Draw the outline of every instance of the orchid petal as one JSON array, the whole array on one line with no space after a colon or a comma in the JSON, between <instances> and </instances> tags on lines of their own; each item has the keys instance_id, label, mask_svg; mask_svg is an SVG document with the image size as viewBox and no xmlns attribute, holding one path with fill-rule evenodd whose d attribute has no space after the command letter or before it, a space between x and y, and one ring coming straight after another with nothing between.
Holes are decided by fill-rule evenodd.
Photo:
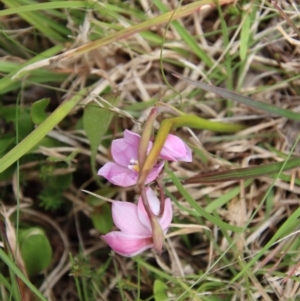
<instances>
[{"instance_id":1,"label":"orchid petal","mask_svg":"<svg viewBox=\"0 0 300 301\"><path fill-rule=\"evenodd\" d=\"M113 140L111 147L111 150L112 156L115 162L121 165L126 167L130 164L130 160L138 160L138 149L140 141L140 135L128 130L124 130L124 138L118 139Z\"/></svg>"},{"instance_id":2,"label":"orchid petal","mask_svg":"<svg viewBox=\"0 0 300 301\"><path fill-rule=\"evenodd\" d=\"M130 257L137 255L141 253L147 249L152 247L153 245L152 237L138 237L120 232L121 231L114 231L107 234L102 236L102 237L107 244L117 253L123 256Z\"/></svg>"},{"instance_id":3,"label":"orchid petal","mask_svg":"<svg viewBox=\"0 0 300 301\"><path fill-rule=\"evenodd\" d=\"M124 139L130 143L130 144L136 146L134 147L138 148L140 142L141 136L138 134L134 132L127 130L125 130L123 134L124 134Z\"/></svg>"},{"instance_id":4,"label":"orchid petal","mask_svg":"<svg viewBox=\"0 0 300 301\"><path fill-rule=\"evenodd\" d=\"M188 145L184 143L186 148L186 155L179 161L188 162L192 162L193 158L192 160L192 151L188 146Z\"/></svg>"},{"instance_id":5,"label":"orchid petal","mask_svg":"<svg viewBox=\"0 0 300 301\"><path fill-rule=\"evenodd\" d=\"M133 204L134 203L126 202L114 201L112 205L112 215L114 223L123 233L132 235L147 236L151 236L151 231L141 223L138 214L138 209L137 205Z\"/></svg>"},{"instance_id":6,"label":"orchid petal","mask_svg":"<svg viewBox=\"0 0 300 301\"><path fill-rule=\"evenodd\" d=\"M160 202L153 190L151 188L147 188L146 190L146 194L148 199L148 202L152 212L155 214L153 215L158 215L160 210Z\"/></svg>"},{"instance_id":7,"label":"orchid petal","mask_svg":"<svg viewBox=\"0 0 300 301\"><path fill-rule=\"evenodd\" d=\"M138 146L132 144L122 137L121 139L116 139L112 141L111 150L112 156L115 162L127 168L129 164L131 159L137 160L138 158Z\"/></svg>"},{"instance_id":8,"label":"orchid petal","mask_svg":"<svg viewBox=\"0 0 300 301\"><path fill-rule=\"evenodd\" d=\"M164 211L162 214L161 218L159 218L159 223L164 233L166 234L172 220L173 214L172 205L171 201L168 197L165 201L164 207ZM138 201L138 217L141 223L146 227L152 232L152 227L148 215L146 211L141 196ZM159 200L151 188L147 188L149 189L146 191L148 202L152 212L156 215L158 215L160 210L160 202Z\"/></svg>"},{"instance_id":9,"label":"orchid petal","mask_svg":"<svg viewBox=\"0 0 300 301\"><path fill-rule=\"evenodd\" d=\"M115 162L111 162L107 163L98 171L98 175L102 176L112 183L118 186L126 187L136 185L138 178L138 150L140 139L141 139L139 135L135 133L125 129L124 134L124 138L118 139L113 140L112 144L111 149L112 156ZM151 170L144 183L147 184L155 180L158 176L164 166L164 162L160 162ZM152 147L153 143L150 141L148 145L148 152Z\"/></svg>"},{"instance_id":10,"label":"orchid petal","mask_svg":"<svg viewBox=\"0 0 300 301\"><path fill-rule=\"evenodd\" d=\"M115 185L123 187L126 187L131 186L136 184L138 176L138 173L125 167L113 162L107 162L103 167L99 169L98 174L104 177L109 181Z\"/></svg>"},{"instance_id":11,"label":"orchid petal","mask_svg":"<svg viewBox=\"0 0 300 301\"><path fill-rule=\"evenodd\" d=\"M155 180L158 176L163 168L164 164L163 160L162 162L161 162L154 166L154 167L151 171L147 177L146 182L145 180L145 184L147 184Z\"/></svg>"},{"instance_id":12,"label":"orchid petal","mask_svg":"<svg viewBox=\"0 0 300 301\"><path fill-rule=\"evenodd\" d=\"M166 200L165 198L164 211L161 218L159 220L160 226L161 224L162 229L166 235L166 233L169 227L172 220L173 215L172 204L170 198L167 198Z\"/></svg>"},{"instance_id":13,"label":"orchid petal","mask_svg":"<svg viewBox=\"0 0 300 301\"><path fill-rule=\"evenodd\" d=\"M160 157L166 160L173 161L180 161L191 162L192 160L192 153L190 149L183 141L183 140L178 137L174 135L169 134L162 149L160 153Z\"/></svg>"},{"instance_id":14,"label":"orchid petal","mask_svg":"<svg viewBox=\"0 0 300 301\"><path fill-rule=\"evenodd\" d=\"M140 197L138 201L137 210L138 217L141 223L152 233L152 227L142 199L142 197ZM146 194L150 208L154 215L158 215L160 210L160 202L154 192L151 188L147 188L146 193Z\"/></svg>"},{"instance_id":15,"label":"orchid petal","mask_svg":"<svg viewBox=\"0 0 300 301\"><path fill-rule=\"evenodd\" d=\"M125 140L138 149L139 148L139 144L141 139L141 136L131 131L127 130L124 131L124 136ZM153 142L149 140L147 150L147 154L149 154L153 145Z\"/></svg>"}]
</instances>

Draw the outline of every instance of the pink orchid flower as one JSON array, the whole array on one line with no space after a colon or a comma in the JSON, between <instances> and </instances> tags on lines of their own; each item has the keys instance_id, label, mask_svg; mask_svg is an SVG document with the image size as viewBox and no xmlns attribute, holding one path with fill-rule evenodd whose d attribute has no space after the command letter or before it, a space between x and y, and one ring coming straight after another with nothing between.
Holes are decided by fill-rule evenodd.
<instances>
[{"instance_id":1,"label":"pink orchid flower","mask_svg":"<svg viewBox=\"0 0 300 301\"><path fill-rule=\"evenodd\" d=\"M170 134L169 134L162 149L160 153L160 157L165 160L172 161L177 161L192 162L192 152L190 148L178 137L174 135Z\"/></svg>"},{"instance_id":2,"label":"pink orchid flower","mask_svg":"<svg viewBox=\"0 0 300 301\"><path fill-rule=\"evenodd\" d=\"M111 148L112 157L115 162L108 162L98 171L98 175L102 176L115 185L125 187L131 186L137 184L138 174L138 150L140 139L140 135L137 134L128 130L124 130L124 138L118 139L113 140ZM150 173L147 178L146 183L147 184L155 180L163 168L164 162L159 162L161 163L156 164ZM149 142L149 151L152 146L152 142Z\"/></svg>"},{"instance_id":3,"label":"pink orchid flower","mask_svg":"<svg viewBox=\"0 0 300 301\"><path fill-rule=\"evenodd\" d=\"M151 223L143 204L141 196L138 201L138 205L128 202L114 201L112 205L112 215L114 223L119 229L121 231L114 231L102 236L105 242L117 253L123 256L131 257L141 253L147 249L153 247L152 230ZM172 207L170 199L168 197L165 201L164 211L162 215L158 220L164 234L166 234L172 219ZM147 188L146 193L151 210L156 215L158 215L160 210L160 202L151 188Z\"/></svg>"},{"instance_id":4,"label":"pink orchid flower","mask_svg":"<svg viewBox=\"0 0 300 301\"><path fill-rule=\"evenodd\" d=\"M111 148L112 157L115 162L109 162L99 169L98 174L102 176L115 185L125 187L131 186L136 184L138 179L138 150L140 139L140 135L137 134L128 130L124 130L124 138L113 140ZM161 152L160 157L165 160L176 161L181 161L192 162L192 152L184 142L179 138L173 135L168 135L167 139ZM163 161L156 164L148 176L145 184L148 184L156 179L163 168L164 163ZM148 153L151 149L153 144L150 140L148 147Z\"/></svg>"}]
</instances>

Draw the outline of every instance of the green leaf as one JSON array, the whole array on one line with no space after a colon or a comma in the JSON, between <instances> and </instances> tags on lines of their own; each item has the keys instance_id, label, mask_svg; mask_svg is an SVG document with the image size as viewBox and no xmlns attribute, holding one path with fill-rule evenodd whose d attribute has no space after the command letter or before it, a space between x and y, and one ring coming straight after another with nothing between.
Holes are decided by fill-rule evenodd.
<instances>
[{"instance_id":1,"label":"green leaf","mask_svg":"<svg viewBox=\"0 0 300 301\"><path fill-rule=\"evenodd\" d=\"M96 229L101 233L105 234L110 231L111 231L113 224L112 216L111 211L111 205L103 200L93 195L88 195L86 199L87 203L94 208L94 210L91 215L91 219L93 223L95 229ZM117 187L104 187L94 192L94 194L103 196L107 198L112 198L116 193Z\"/></svg>"},{"instance_id":2,"label":"green leaf","mask_svg":"<svg viewBox=\"0 0 300 301\"><path fill-rule=\"evenodd\" d=\"M40 147L38 146L48 147L46 148L56 147L67 146L61 141L57 140L54 138L46 136L47 137L42 138L31 150L32 151L36 150Z\"/></svg>"},{"instance_id":3,"label":"green leaf","mask_svg":"<svg viewBox=\"0 0 300 301\"><path fill-rule=\"evenodd\" d=\"M30 150L44 138L47 134L50 131L75 107L81 100L88 90L87 88L83 89L67 101L65 101L40 125L33 131L23 140L16 146L0 159L0 173L2 172ZM1 79L0 81L0 87L1 85Z\"/></svg>"},{"instance_id":4,"label":"green leaf","mask_svg":"<svg viewBox=\"0 0 300 301\"><path fill-rule=\"evenodd\" d=\"M49 176L48 181L49 179L50 183L48 183L48 187L50 187L54 190L59 191L63 191L69 187L71 185L73 176L72 175L71 173L66 173L68 174L53 176L55 177Z\"/></svg>"},{"instance_id":5,"label":"green leaf","mask_svg":"<svg viewBox=\"0 0 300 301\"><path fill-rule=\"evenodd\" d=\"M72 181L72 175L71 173L60 175L53 176L54 169L50 166L43 166L41 170L41 176L45 181L45 185L43 190L38 196L39 200L41 201L39 205L47 210L56 210L65 204L65 200L63 196L63 192L69 187Z\"/></svg>"},{"instance_id":6,"label":"green leaf","mask_svg":"<svg viewBox=\"0 0 300 301\"><path fill-rule=\"evenodd\" d=\"M167 288L167 286L164 281L163 283L161 280L155 280L154 283L153 287L154 297L155 301L164 301L169 300L167 293L166 294Z\"/></svg>"},{"instance_id":7,"label":"green leaf","mask_svg":"<svg viewBox=\"0 0 300 301\"><path fill-rule=\"evenodd\" d=\"M264 111L293 120L300 121L300 114L286 109L280 108L276 106L255 100L249 97L245 96L229 91L225 89L221 88L201 82L188 79L184 77L177 73L171 73L176 77L187 82L196 87L210 92L215 93L226 99L230 99Z\"/></svg>"},{"instance_id":8,"label":"green leaf","mask_svg":"<svg viewBox=\"0 0 300 301\"><path fill-rule=\"evenodd\" d=\"M90 143L91 153L91 163L94 176L96 176L96 161L95 161L97 150L99 146L103 136L106 132L110 124L111 120L113 116L113 112L106 108L100 108L97 104L92 102L87 105L84 110L83 121L83 126ZM113 106L116 106L118 103L120 98L114 94L109 94L103 97Z\"/></svg>"},{"instance_id":9,"label":"green leaf","mask_svg":"<svg viewBox=\"0 0 300 301\"><path fill-rule=\"evenodd\" d=\"M4 171L0 173L0 182L2 181L11 180L15 171L16 167L13 165L11 166Z\"/></svg>"},{"instance_id":10,"label":"green leaf","mask_svg":"<svg viewBox=\"0 0 300 301\"><path fill-rule=\"evenodd\" d=\"M16 129L17 130L18 128L18 136L19 140L21 140L29 134L30 134L33 129L33 124L30 117L29 110L28 108L24 107L8 106L10 107L1 107L0 110L0 116L1 116L8 122L13 122Z\"/></svg>"},{"instance_id":11,"label":"green leaf","mask_svg":"<svg viewBox=\"0 0 300 301\"><path fill-rule=\"evenodd\" d=\"M5 137L1 137L0 140L0 154L1 154L7 150L8 148L13 146L16 138L14 137L16 136L9 135Z\"/></svg>"},{"instance_id":12,"label":"green leaf","mask_svg":"<svg viewBox=\"0 0 300 301\"><path fill-rule=\"evenodd\" d=\"M42 99L37 101L32 104L31 109L31 118L34 124L38 125L42 123L48 116L48 115L45 111L50 102L50 99L46 98L44 98Z\"/></svg>"},{"instance_id":13,"label":"green leaf","mask_svg":"<svg viewBox=\"0 0 300 301\"><path fill-rule=\"evenodd\" d=\"M106 203L105 203L101 206L95 207L94 210L91 215L91 219L93 223L95 229L104 234L108 233L112 228L113 227L113 223L110 204Z\"/></svg>"},{"instance_id":14,"label":"green leaf","mask_svg":"<svg viewBox=\"0 0 300 301\"><path fill-rule=\"evenodd\" d=\"M250 36L249 31L250 33L251 18L250 14L246 13L244 16L245 19L244 20L241 30L240 50L240 57L242 61L244 61L247 55L248 48L248 44Z\"/></svg>"},{"instance_id":15,"label":"green leaf","mask_svg":"<svg viewBox=\"0 0 300 301\"><path fill-rule=\"evenodd\" d=\"M21 116L18 116L17 124L18 128L19 141L23 140L26 136L30 134L34 128L29 112L24 113L23 112Z\"/></svg>"},{"instance_id":16,"label":"green leaf","mask_svg":"<svg viewBox=\"0 0 300 301\"><path fill-rule=\"evenodd\" d=\"M52 258L52 249L47 237L42 229L36 227L28 229L19 231L19 236L18 238L21 254L25 264L27 272L30 276L35 275L39 273L45 269L50 265Z\"/></svg>"},{"instance_id":17,"label":"green leaf","mask_svg":"<svg viewBox=\"0 0 300 301\"><path fill-rule=\"evenodd\" d=\"M0 275L0 284L5 286L5 288L9 291L11 291L12 290L11 285L6 278L7 277L4 277L1 273Z\"/></svg>"},{"instance_id":18,"label":"green leaf","mask_svg":"<svg viewBox=\"0 0 300 301\"><path fill-rule=\"evenodd\" d=\"M267 164L258 166L242 168L234 169L226 171L209 173L196 176L190 178L184 181L185 184L198 183L212 183L228 181L239 180L250 178L254 178L267 175L271 176L275 175L281 171L292 169L300 166L300 158L293 158L286 161Z\"/></svg>"},{"instance_id":19,"label":"green leaf","mask_svg":"<svg viewBox=\"0 0 300 301\"><path fill-rule=\"evenodd\" d=\"M4 118L6 122L15 121L16 119L16 106L8 106L2 107L1 105L0 110L0 116ZM18 114L20 117L21 113L21 109L22 108L18 107L19 112Z\"/></svg>"},{"instance_id":20,"label":"green leaf","mask_svg":"<svg viewBox=\"0 0 300 301\"><path fill-rule=\"evenodd\" d=\"M111 199L117 192L118 194L119 188L116 186L105 186L95 191L93 191L93 193L94 195L89 194L86 199L86 202L91 206L95 207L102 206L106 201L100 198L95 196L96 195L103 196L106 198Z\"/></svg>"},{"instance_id":21,"label":"green leaf","mask_svg":"<svg viewBox=\"0 0 300 301\"><path fill-rule=\"evenodd\" d=\"M80 151L79 149L75 149L75 150L71 152L68 156L63 158L59 157L51 156L47 158L47 161L52 162L64 162L69 166L71 166L72 162L72 160L74 160L76 156Z\"/></svg>"}]
</instances>

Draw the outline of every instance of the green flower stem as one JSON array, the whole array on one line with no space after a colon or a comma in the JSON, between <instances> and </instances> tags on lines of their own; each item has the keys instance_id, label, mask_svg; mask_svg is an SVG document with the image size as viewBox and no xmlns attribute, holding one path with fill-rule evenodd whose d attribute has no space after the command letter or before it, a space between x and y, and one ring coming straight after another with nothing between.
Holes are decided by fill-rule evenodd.
<instances>
[{"instance_id":1,"label":"green flower stem","mask_svg":"<svg viewBox=\"0 0 300 301\"><path fill-rule=\"evenodd\" d=\"M153 146L143 165L140 167L139 177L137 185L141 188L144 184L147 177L157 160L160 152L166 140L168 135L172 129L185 126L196 129L203 129L223 133L237 132L245 128L245 125L234 124L230 124L219 122L214 122L198 117L194 115L181 115L181 116L170 118L163 120L160 127L156 138Z\"/></svg>"},{"instance_id":2,"label":"green flower stem","mask_svg":"<svg viewBox=\"0 0 300 301\"><path fill-rule=\"evenodd\" d=\"M147 151L149 142L151 140L151 136L153 131L153 125L155 120L160 113L167 112L177 116L187 115L174 107L166 103L161 102L157 102L154 107L149 114L149 115L145 123L141 137L141 138L138 151L138 156L139 170L141 170L143 165L144 165L147 155Z\"/></svg>"},{"instance_id":3,"label":"green flower stem","mask_svg":"<svg viewBox=\"0 0 300 301\"><path fill-rule=\"evenodd\" d=\"M159 213L157 217L161 218L163 214L165 206L165 198L163 186L163 175L161 174L157 177L156 182L159 191L160 199L160 209Z\"/></svg>"}]
</instances>

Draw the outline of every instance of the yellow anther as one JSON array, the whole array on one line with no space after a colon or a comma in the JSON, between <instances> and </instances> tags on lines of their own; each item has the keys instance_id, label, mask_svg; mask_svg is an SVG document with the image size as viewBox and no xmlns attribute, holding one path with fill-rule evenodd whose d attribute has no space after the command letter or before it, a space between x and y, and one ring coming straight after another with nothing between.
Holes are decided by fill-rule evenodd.
<instances>
[{"instance_id":1,"label":"yellow anther","mask_svg":"<svg viewBox=\"0 0 300 301\"><path fill-rule=\"evenodd\" d=\"M134 165L133 164L132 169L135 170L137 172L139 172L139 168L138 164Z\"/></svg>"},{"instance_id":2,"label":"yellow anther","mask_svg":"<svg viewBox=\"0 0 300 301\"><path fill-rule=\"evenodd\" d=\"M130 161L130 165L129 163L128 168L137 172L139 172L139 165L137 160L133 159L131 159Z\"/></svg>"}]
</instances>

